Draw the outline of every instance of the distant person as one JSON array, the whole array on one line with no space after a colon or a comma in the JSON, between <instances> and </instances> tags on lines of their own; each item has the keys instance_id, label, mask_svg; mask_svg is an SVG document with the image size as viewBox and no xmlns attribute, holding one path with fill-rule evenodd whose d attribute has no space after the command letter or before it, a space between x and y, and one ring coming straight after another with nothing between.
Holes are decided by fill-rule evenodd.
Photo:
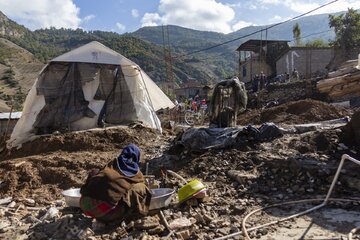
<instances>
[{"instance_id":1,"label":"distant person","mask_svg":"<svg viewBox=\"0 0 360 240\"><path fill-rule=\"evenodd\" d=\"M292 73L292 79L295 80L299 80L299 73L296 69L295 67Z\"/></svg>"},{"instance_id":2,"label":"distant person","mask_svg":"<svg viewBox=\"0 0 360 240\"><path fill-rule=\"evenodd\" d=\"M290 80L290 76L289 73L286 72L284 73L285 77L285 81L288 82Z\"/></svg>"},{"instance_id":3,"label":"distant person","mask_svg":"<svg viewBox=\"0 0 360 240\"><path fill-rule=\"evenodd\" d=\"M191 107L194 112L197 112L197 102L195 100L191 100Z\"/></svg>"},{"instance_id":4,"label":"distant person","mask_svg":"<svg viewBox=\"0 0 360 240\"><path fill-rule=\"evenodd\" d=\"M93 170L89 175L85 183L81 188L81 193L80 206L85 215L95 218L98 222L99 227L109 224L114 224L119 223L124 220L129 220L135 217L148 214L151 197L151 192L145 184L145 180L143 175L139 168L140 154L140 150L135 144L130 144L124 148L119 156L110 162L101 170Z\"/></svg>"},{"instance_id":5,"label":"distant person","mask_svg":"<svg viewBox=\"0 0 360 240\"><path fill-rule=\"evenodd\" d=\"M256 74L253 79L252 84L252 88L254 93L256 93L258 91L259 83L259 76Z\"/></svg>"},{"instance_id":6,"label":"distant person","mask_svg":"<svg viewBox=\"0 0 360 240\"><path fill-rule=\"evenodd\" d=\"M203 110L205 113L207 110L207 106L206 99L205 98L201 100L200 105L200 110Z\"/></svg>"},{"instance_id":7,"label":"distant person","mask_svg":"<svg viewBox=\"0 0 360 240\"><path fill-rule=\"evenodd\" d=\"M200 97L198 93L197 93L194 98L195 103L196 101L197 109L201 108L200 107Z\"/></svg>"},{"instance_id":8,"label":"distant person","mask_svg":"<svg viewBox=\"0 0 360 240\"><path fill-rule=\"evenodd\" d=\"M260 85L260 90L264 89L265 88L266 78L265 74L262 72L261 72L259 77Z\"/></svg>"}]
</instances>

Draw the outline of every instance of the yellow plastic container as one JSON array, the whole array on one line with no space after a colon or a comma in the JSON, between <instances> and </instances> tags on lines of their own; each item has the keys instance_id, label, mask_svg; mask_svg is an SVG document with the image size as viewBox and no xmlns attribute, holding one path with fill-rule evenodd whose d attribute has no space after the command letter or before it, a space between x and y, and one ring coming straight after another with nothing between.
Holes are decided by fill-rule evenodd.
<instances>
[{"instance_id":1,"label":"yellow plastic container","mask_svg":"<svg viewBox=\"0 0 360 240\"><path fill-rule=\"evenodd\" d=\"M206 187L203 183L196 179L189 182L178 190L178 194L179 204L185 201L190 198L197 193L203 189L207 188Z\"/></svg>"}]
</instances>

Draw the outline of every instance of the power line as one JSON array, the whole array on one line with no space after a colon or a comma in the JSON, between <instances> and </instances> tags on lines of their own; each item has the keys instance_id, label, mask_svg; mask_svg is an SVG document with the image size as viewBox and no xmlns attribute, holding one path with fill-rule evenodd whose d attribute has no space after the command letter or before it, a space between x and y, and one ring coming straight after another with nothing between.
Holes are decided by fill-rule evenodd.
<instances>
[{"instance_id":1,"label":"power line","mask_svg":"<svg viewBox=\"0 0 360 240\"><path fill-rule=\"evenodd\" d=\"M195 62L199 62L204 60L213 59L214 59L223 55L229 54L228 52L224 52L213 56L201 58L188 59L184 59L190 61L194 60ZM327 30L319 32L312 33L302 37L299 39L304 39L309 37L312 36L322 34L324 33L333 31L334 30L330 29L328 30ZM292 42L296 41L294 40L290 41Z\"/></svg>"},{"instance_id":2,"label":"power line","mask_svg":"<svg viewBox=\"0 0 360 240\"><path fill-rule=\"evenodd\" d=\"M206 51L220 46L225 45L238 40L248 37L261 32L283 24L297 19L302 17L317 10L334 3L340 0L334 0L332 1L327 3L313 9L309 11L289 19L272 25L263 29L258 30L240 37L230 40L224 42L205 48L201 49L188 53L179 56L173 57L175 58L179 58L197 53L204 51Z\"/></svg>"},{"instance_id":3,"label":"power line","mask_svg":"<svg viewBox=\"0 0 360 240\"><path fill-rule=\"evenodd\" d=\"M329 32L334 30L331 29L323 31L310 34L300 38L300 39L304 39L309 37L312 36L317 35L328 32ZM296 41L294 40L290 41L292 42Z\"/></svg>"},{"instance_id":4,"label":"power line","mask_svg":"<svg viewBox=\"0 0 360 240\"><path fill-rule=\"evenodd\" d=\"M193 60L195 61L193 62L201 61L209 59L211 59L222 56L223 55L230 54L227 52L224 52L217 54L213 56L200 58L188 59L184 59L184 61L188 60L186 61L191 62Z\"/></svg>"}]
</instances>

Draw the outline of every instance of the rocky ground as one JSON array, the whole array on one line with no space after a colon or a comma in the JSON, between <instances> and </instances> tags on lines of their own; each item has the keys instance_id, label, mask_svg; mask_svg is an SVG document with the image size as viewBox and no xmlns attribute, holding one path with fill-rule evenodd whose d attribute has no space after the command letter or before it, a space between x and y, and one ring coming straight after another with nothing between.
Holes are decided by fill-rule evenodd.
<instances>
[{"instance_id":1,"label":"rocky ground","mask_svg":"<svg viewBox=\"0 0 360 240\"><path fill-rule=\"evenodd\" d=\"M241 230L243 218L252 210L272 204L293 200L323 198L328 189L343 153L349 154L359 159L358 149L342 144L342 129L315 130L300 134L286 134L282 137L266 142L249 141L247 144L226 149L209 150L201 152L192 152L181 145L181 135L185 128L176 127L172 130L166 130L161 135L140 125L136 125L129 127L117 127L80 132L46 136L26 144L20 149L0 153L0 239L156 239L170 237L170 239L215 239ZM150 174L154 174L162 187L181 187L181 180L169 174L162 174L169 170L173 170L187 180L198 179L208 187L208 196L202 202L192 201L180 206L176 204L176 195L170 206L162 211L172 231L170 235L159 211L153 210L147 217L99 231L94 229L92 220L84 216L78 209L66 207L60 191L73 187L81 187L89 170L103 165L119 154L120 149L129 143L137 143L143 151L142 162L149 162ZM260 239L344 239L353 228L360 226L360 166L346 162L332 196L337 198L356 199L352 201L332 202L325 208L294 220L288 221L250 232L250 237ZM336 108L327 104L311 100L290 103L269 109L249 111L241 117L243 124L260 124L265 121L272 121L289 125L296 123L307 123L352 115L352 111ZM296 204L267 209L249 218L247 228L266 223L313 206L312 204ZM241 234L232 239L242 239Z\"/></svg>"}]
</instances>

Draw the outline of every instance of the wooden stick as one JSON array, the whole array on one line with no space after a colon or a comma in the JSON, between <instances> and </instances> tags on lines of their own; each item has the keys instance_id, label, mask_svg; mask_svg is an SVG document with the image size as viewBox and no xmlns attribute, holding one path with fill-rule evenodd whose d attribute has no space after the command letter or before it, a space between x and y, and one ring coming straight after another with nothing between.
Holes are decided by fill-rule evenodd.
<instances>
[{"instance_id":1,"label":"wooden stick","mask_svg":"<svg viewBox=\"0 0 360 240\"><path fill-rule=\"evenodd\" d=\"M169 232L169 234L165 237L167 238L171 237L174 233L174 231L170 229L170 227L166 219L162 210L160 210L160 214L161 218L163 221L165 225L165 226Z\"/></svg>"}]
</instances>

